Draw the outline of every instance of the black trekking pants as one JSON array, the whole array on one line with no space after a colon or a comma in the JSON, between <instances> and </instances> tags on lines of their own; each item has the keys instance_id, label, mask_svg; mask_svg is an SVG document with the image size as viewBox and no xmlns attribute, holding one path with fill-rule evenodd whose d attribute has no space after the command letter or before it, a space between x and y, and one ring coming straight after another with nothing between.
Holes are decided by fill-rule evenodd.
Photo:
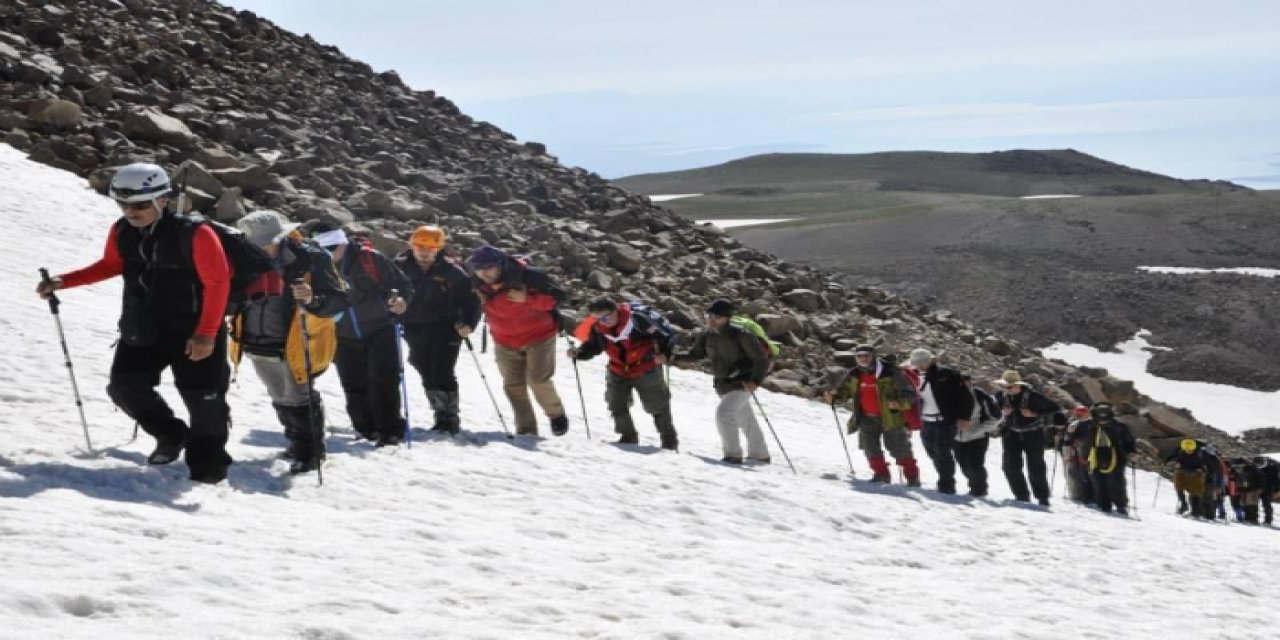
<instances>
[{"instance_id":1,"label":"black trekking pants","mask_svg":"<svg viewBox=\"0 0 1280 640\"><path fill-rule=\"evenodd\" d=\"M1118 463L1113 471L1109 473L1094 470L1091 474L1095 503L1103 512L1110 512L1114 508L1119 511L1126 512L1128 507L1127 485L1125 475L1126 465Z\"/></svg>"},{"instance_id":2,"label":"black trekking pants","mask_svg":"<svg viewBox=\"0 0 1280 640\"><path fill-rule=\"evenodd\" d=\"M224 327L215 338L214 351L210 356L197 362L190 361L185 352L191 331L160 328L155 343L144 346L131 346L122 341L117 344L107 389L108 394L116 405L160 443L170 444L185 442L185 460L193 477L219 475L233 462L225 448L228 437L230 415L225 396L228 388L230 372L227 356L227 335ZM188 410L190 426L178 417L156 390L165 369L171 369L175 386Z\"/></svg>"},{"instance_id":3,"label":"black trekking pants","mask_svg":"<svg viewBox=\"0 0 1280 640\"><path fill-rule=\"evenodd\" d=\"M400 403L400 368L395 327L390 325L358 339L340 338L334 360L345 396L347 412L356 431L373 440L380 435L394 436L404 432Z\"/></svg>"},{"instance_id":4,"label":"black trekking pants","mask_svg":"<svg viewBox=\"0 0 1280 640\"><path fill-rule=\"evenodd\" d=\"M1046 464L1044 458L1046 441L1043 429L1035 429L1027 431L1009 431L1002 437L1003 445L1002 468L1015 499L1027 502L1033 493L1037 500L1047 500L1050 495ZM1024 458L1026 465L1026 476L1023 475Z\"/></svg>"},{"instance_id":5,"label":"black trekking pants","mask_svg":"<svg viewBox=\"0 0 1280 640\"><path fill-rule=\"evenodd\" d=\"M458 392L458 385L455 370L462 343L462 339L450 323L405 324L405 338L409 348L409 361L418 372L422 380L425 391L429 394L433 391Z\"/></svg>"}]
</instances>

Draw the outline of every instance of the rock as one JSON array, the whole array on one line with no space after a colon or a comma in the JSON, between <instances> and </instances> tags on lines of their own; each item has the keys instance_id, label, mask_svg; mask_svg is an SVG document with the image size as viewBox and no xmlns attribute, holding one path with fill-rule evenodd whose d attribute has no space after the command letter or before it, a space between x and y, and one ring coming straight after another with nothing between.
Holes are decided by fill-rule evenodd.
<instances>
[{"instance_id":1,"label":"rock","mask_svg":"<svg viewBox=\"0 0 1280 640\"><path fill-rule=\"evenodd\" d=\"M783 279L783 276L778 272L759 262L753 262L745 269L744 276L747 278L768 280L769 281L775 281Z\"/></svg>"},{"instance_id":2,"label":"rock","mask_svg":"<svg viewBox=\"0 0 1280 640\"><path fill-rule=\"evenodd\" d=\"M176 170L172 173L171 178L174 184L180 186L184 185L201 190L217 200L226 188L223 183L198 162L191 159L180 164Z\"/></svg>"},{"instance_id":3,"label":"rock","mask_svg":"<svg viewBox=\"0 0 1280 640\"><path fill-rule=\"evenodd\" d=\"M983 338L980 342L980 348L987 352L997 356L1006 356L1010 355L1014 352L1008 343L998 338L991 336Z\"/></svg>"},{"instance_id":4,"label":"rock","mask_svg":"<svg viewBox=\"0 0 1280 640\"><path fill-rule=\"evenodd\" d=\"M25 132L19 129L14 129L5 136L4 142L13 147L20 150L26 150L31 143L29 135Z\"/></svg>"},{"instance_id":5,"label":"rock","mask_svg":"<svg viewBox=\"0 0 1280 640\"><path fill-rule=\"evenodd\" d=\"M235 156L220 147L201 147L192 155L192 159L204 167L211 170L229 169L239 167L239 162Z\"/></svg>"},{"instance_id":6,"label":"rock","mask_svg":"<svg viewBox=\"0 0 1280 640\"><path fill-rule=\"evenodd\" d=\"M823 308L823 300L816 292L808 289L795 289L785 293L781 296L782 300L791 306L805 312L817 312Z\"/></svg>"},{"instance_id":7,"label":"rock","mask_svg":"<svg viewBox=\"0 0 1280 640\"><path fill-rule=\"evenodd\" d=\"M637 272L642 268L644 257L642 253L634 248L625 245L609 244L606 251L608 257L609 265L620 272L626 274L632 274Z\"/></svg>"},{"instance_id":8,"label":"rock","mask_svg":"<svg viewBox=\"0 0 1280 640\"><path fill-rule=\"evenodd\" d=\"M586 279L587 285L594 289L605 291L613 291L617 288L617 284L614 278L607 273L597 270L590 273Z\"/></svg>"},{"instance_id":9,"label":"rock","mask_svg":"<svg viewBox=\"0 0 1280 640\"><path fill-rule=\"evenodd\" d=\"M123 133L130 138L160 144L168 144L186 146L195 144L199 139L182 121L164 114L152 108L141 108L129 112L125 117L123 123Z\"/></svg>"},{"instance_id":10,"label":"rock","mask_svg":"<svg viewBox=\"0 0 1280 640\"><path fill-rule=\"evenodd\" d=\"M340 226L349 224L355 221L354 215L340 203L336 201L307 195L300 195L293 200L293 216L303 222L317 220Z\"/></svg>"},{"instance_id":11,"label":"rock","mask_svg":"<svg viewBox=\"0 0 1280 640\"><path fill-rule=\"evenodd\" d=\"M804 328L801 322L793 316L776 314L759 314L754 318L761 326L769 337L776 340L784 337L788 334L804 335Z\"/></svg>"},{"instance_id":12,"label":"rock","mask_svg":"<svg viewBox=\"0 0 1280 640\"><path fill-rule=\"evenodd\" d=\"M215 170L208 172L225 186L239 187L246 196L252 197L257 193L277 183L274 177L263 166L255 165L244 168L232 168Z\"/></svg>"},{"instance_id":13,"label":"rock","mask_svg":"<svg viewBox=\"0 0 1280 640\"><path fill-rule=\"evenodd\" d=\"M33 103L29 113L36 122L59 129L74 129L80 124L83 114L81 107L75 103L65 100L52 100Z\"/></svg>"},{"instance_id":14,"label":"rock","mask_svg":"<svg viewBox=\"0 0 1280 640\"><path fill-rule=\"evenodd\" d=\"M241 189L237 187L228 187L223 190L214 207L214 218L221 222L232 224L247 215L241 196Z\"/></svg>"}]
</instances>

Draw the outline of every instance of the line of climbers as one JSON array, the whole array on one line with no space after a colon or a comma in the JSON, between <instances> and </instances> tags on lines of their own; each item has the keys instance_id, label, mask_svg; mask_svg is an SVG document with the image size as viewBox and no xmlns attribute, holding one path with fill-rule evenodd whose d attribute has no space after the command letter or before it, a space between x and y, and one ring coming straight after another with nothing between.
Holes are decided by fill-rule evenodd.
<instances>
[{"instance_id":1,"label":"line of climbers","mask_svg":"<svg viewBox=\"0 0 1280 640\"><path fill-rule=\"evenodd\" d=\"M111 399L157 441L147 463L168 465L184 453L192 481L215 483L223 480L232 461L226 450L231 415L225 397L232 371L246 355L270 397L290 446L283 452L292 473L308 473L323 462L326 415L313 379L336 364L353 431L379 447L399 445L408 432L401 338L434 413L432 432L454 436L461 431L456 361L484 317L518 435L538 436L535 400L558 437L570 427L553 380L565 291L527 261L485 244L461 263L448 248L446 230L428 224L413 231L408 249L391 259L331 223L314 222L298 227L271 210L242 217L235 228L167 210L172 193L168 175L158 166L142 163L125 166L114 175L109 192L121 209L99 261L38 284L40 296L120 275L124 278L120 332L107 390ZM1075 407L1072 419L1013 371L1004 372L994 397L971 383L969 375L939 365L931 351L916 349L903 367L868 344L855 348L855 364L823 394L826 402L850 410L847 431L855 434L877 483L892 483L886 449L907 485L920 487L920 470L911 443L916 430L938 476L937 491L954 495L958 468L975 498L989 494L985 460L990 438L1003 441L1002 469L1016 501L1049 505L1051 491L1044 452L1054 450L1063 459L1069 499L1109 512L1128 513L1125 471L1138 456L1134 437L1109 403ZM670 362L708 360L719 401L715 414L725 464L770 464L770 451L750 404L779 349L756 322L738 314L729 300L716 300L706 311L706 325L686 352L676 352L677 333L660 312L645 304L600 298L591 302L566 355L576 361L607 355L606 401L620 445L640 442L630 411L634 393L654 422L663 449L679 448L665 373ZM1268 459L1225 460L1206 444L1188 439L1170 459L1181 512L1205 518L1226 517L1222 499L1227 496L1240 521L1271 523L1278 465ZM167 368L190 415L189 424L178 418L156 390Z\"/></svg>"}]
</instances>

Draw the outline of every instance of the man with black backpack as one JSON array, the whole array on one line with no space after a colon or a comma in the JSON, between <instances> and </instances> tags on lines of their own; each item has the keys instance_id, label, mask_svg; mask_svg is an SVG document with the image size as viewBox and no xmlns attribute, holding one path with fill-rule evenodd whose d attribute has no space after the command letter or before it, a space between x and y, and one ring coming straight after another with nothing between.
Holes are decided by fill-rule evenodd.
<instances>
[{"instance_id":1,"label":"man with black backpack","mask_svg":"<svg viewBox=\"0 0 1280 640\"><path fill-rule=\"evenodd\" d=\"M1058 406L1044 396L1032 390L1017 371L1008 370L998 382L1005 388L996 396L1003 418L1001 429L1003 449L1002 467L1016 501L1028 503L1033 493L1040 506L1050 506L1050 489L1044 455L1046 448L1046 419L1065 423L1065 417ZM1022 475L1025 457L1026 476Z\"/></svg>"},{"instance_id":2,"label":"man with black backpack","mask_svg":"<svg viewBox=\"0 0 1280 640\"><path fill-rule=\"evenodd\" d=\"M91 284L119 275L124 277L121 337L117 344L107 389L111 400L158 442L146 462L158 465L174 462L184 450L192 481L214 484L224 479L232 460L225 450L230 418L225 396L228 387L227 340L223 319L232 282L230 266L220 236L210 225L165 210L171 190L169 177L158 165L138 163L122 167L111 179L109 195L120 205L123 217L114 223L101 259L89 266L40 283L36 291L45 298L57 290ZM180 420L155 389L165 368L172 371L174 384L190 414L189 425Z\"/></svg>"},{"instance_id":3,"label":"man with black backpack","mask_svg":"<svg viewBox=\"0 0 1280 640\"><path fill-rule=\"evenodd\" d=\"M413 295L403 316L405 339L409 347L409 361L419 373L429 402L434 412L434 424L430 430L438 434L457 435L461 429L459 387L455 370L462 343L473 333L481 318L480 300L466 271L446 250L447 236L445 229L434 225L423 225L415 229L409 240L410 248L396 257L395 264L413 282Z\"/></svg>"},{"instance_id":4,"label":"man with black backpack","mask_svg":"<svg viewBox=\"0 0 1280 640\"><path fill-rule=\"evenodd\" d=\"M606 401L614 421L620 444L638 444L638 435L629 411L633 391L638 395L644 410L652 416L660 436L662 449L677 450L678 440L670 408L671 394L663 376L664 366L673 355L676 335L669 323L656 310L637 302L619 304L607 298L598 298L587 306L590 317L581 325L577 334L582 343L578 348L571 348L567 354L571 359L588 360L603 352L607 354L609 361L606 383Z\"/></svg>"},{"instance_id":5,"label":"man with black backpack","mask_svg":"<svg viewBox=\"0 0 1280 640\"><path fill-rule=\"evenodd\" d=\"M559 306L568 295L544 273L529 266L525 260L511 256L496 247L485 245L476 249L465 262L473 276L495 344L495 359L504 382L504 390L513 408L517 434L537 436L538 425L529 396L530 389L549 420L552 433L559 437L568 432L568 418L553 381L556 359L555 343L560 329Z\"/></svg>"},{"instance_id":6,"label":"man with black backpack","mask_svg":"<svg viewBox=\"0 0 1280 640\"><path fill-rule=\"evenodd\" d=\"M957 465L967 481L969 488L968 495L975 497L984 497L989 493L988 473L985 467L985 460L992 434L998 429L1000 418L999 408L993 396L974 385L970 374L962 372L961 377L969 387L970 392L974 399L973 411L966 426L957 430L954 450Z\"/></svg>"},{"instance_id":7,"label":"man with black backpack","mask_svg":"<svg viewBox=\"0 0 1280 640\"><path fill-rule=\"evenodd\" d=\"M231 353L233 362L238 364L242 354L247 353L257 375L265 385L289 444L282 456L290 461L290 473L297 474L316 470L325 458L324 434L325 422L321 396L314 388L313 379L328 369L337 349L336 316L349 308L345 284L335 269L329 254L315 243L305 239L277 211L259 210L241 219L237 224L251 242L276 261L278 267L263 274L248 287L246 301L233 311Z\"/></svg>"},{"instance_id":8,"label":"man with black backpack","mask_svg":"<svg viewBox=\"0 0 1280 640\"><path fill-rule=\"evenodd\" d=\"M1097 402L1090 409L1090 418L1068 425L1065 437L1066 444L1082 447L1093 488L1093 496L1098 508L1105 513L1111 513L1113 509L1120 515L1127 515L1129 502L1127 492L1125 473L1129 463L1137 459L1136 441L1128 426L1116 419L1114 407L1110 402Z\"/></svg>"},{"instance_id":9,"label":"man with black backpack","mask_svg":"<svg viewBox=\"0 0 1280 640\"><path fill-rule=\"evenodd\" d=\"M399 445L407 428L401 416L400 381L401 366L394 316L404 313L407 307L406 298L412 295L412 285L402 272L365 238L350 237L336 225L320 222L308 226L311 240L330 252L335 266L346 284L349 305L337 325L338 345L334 360L346 399L347 413L356 432L379 447Z\"/></svg>"}]
</instances>

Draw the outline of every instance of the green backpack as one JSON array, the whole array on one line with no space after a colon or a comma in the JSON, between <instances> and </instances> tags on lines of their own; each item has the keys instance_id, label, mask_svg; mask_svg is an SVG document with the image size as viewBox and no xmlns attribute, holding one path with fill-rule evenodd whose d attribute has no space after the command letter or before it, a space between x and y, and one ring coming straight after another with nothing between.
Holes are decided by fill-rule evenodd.
<instances>
[{"instance_id":1,"label":"green backpack","mask_svg":"<svg viewBox=\"0 0 1280 640\"><path fill-rule=\"evenodd\" d=\"M780 344L770 339L762 327L756 322L750 318L743 316L733 316L730 320L731 325L741 330L746 331L756 336L764 348L766 355L771 359L777 357L780 351Z\"/></svg>"}]
</instances>

